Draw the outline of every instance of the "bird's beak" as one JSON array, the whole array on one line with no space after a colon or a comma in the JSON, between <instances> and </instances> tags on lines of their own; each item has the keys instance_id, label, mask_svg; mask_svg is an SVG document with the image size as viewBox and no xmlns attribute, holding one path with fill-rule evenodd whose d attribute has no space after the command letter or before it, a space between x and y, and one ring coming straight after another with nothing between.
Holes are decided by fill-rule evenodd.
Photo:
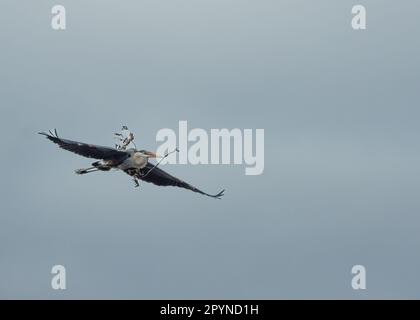
<instances>
[{"instance_id":1,"label":"bird's beak","mask_svg":"<svg viewBox=\"0 0 420 320\"><path fill-rule=\"evenodd\" d=\"M149 154L148 152L149 158L160 158L161 156L153 152L149 152Z\"/></svg>"}]
</instances>

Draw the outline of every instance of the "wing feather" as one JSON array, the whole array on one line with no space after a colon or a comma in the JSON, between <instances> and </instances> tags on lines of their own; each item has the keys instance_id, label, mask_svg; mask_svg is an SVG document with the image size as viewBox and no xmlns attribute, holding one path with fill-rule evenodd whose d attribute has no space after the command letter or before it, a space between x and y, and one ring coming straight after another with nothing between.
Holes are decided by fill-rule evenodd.
<instances>
[{"instance_id":1,"label":"wing feather","mask_svg":"<svg viewBox=\"0 0 420 320\"><path fill-rule=\"evenodd\" d=\"M113 148L90 144L64 139L59 138L55 129L53 134L50 130L49 134L42 132L38 133L47 137L46 138L55 143L59 145L60 148L64 149L85 157L90 158L106 160L113 160L122 161L128 157L127 153Z\"/></svg>"},{"instance_id":2,"label":"wing feather","mask_svg":"<svg viewBox=\"0 0 420 320\"><path fill-rule=\"evenodd\" d=\"M206 193L184 181L173 176L161 169L156 167L149 162L143 170L143 175L139 175L138 178L144 181L160 186L174 186L183 188L214 198L220 199L224 194L224 189L217 194L213 195Z\"/></svg>"}]
</instances>

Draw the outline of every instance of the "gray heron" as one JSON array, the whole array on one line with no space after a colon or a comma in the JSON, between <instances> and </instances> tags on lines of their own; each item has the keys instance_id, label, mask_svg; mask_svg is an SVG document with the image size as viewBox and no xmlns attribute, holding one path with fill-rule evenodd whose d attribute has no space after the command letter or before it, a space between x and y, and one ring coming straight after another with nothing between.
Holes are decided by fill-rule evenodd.
<instances>
[{"instance_id":1,"label":"gray heron","mask_svg":"<svg viewBox=\"0 0 420 320\"><path fill-rule=\"evenodd\" d=\"M58 137L57 130L53 132L49 131L50 133L38 132L63 149L88 158L98 159L98 161L93 162L91 167L76 170L75 172L80 175L98 171L109 171L113 169L121 170L129 175L133 178L136 187L140 186L138 180L140 180L160 186L174 186L183 188L214 198L220 199L224 194L224 190L214 195L206 193L184 181L173 176L158 167L160 162L154 165L148 159L165 158L169 153L163 156L158 156L156 153L145 150L138 150L134 148L127 149L128 144L131 143L134 138L131 131L127 138L121 138L122 144L118 145L114 148L79 142ZM115 135L122 136L120 133ZM123 129L127 129L124 125Z\"/></svg>"}]
</instances>

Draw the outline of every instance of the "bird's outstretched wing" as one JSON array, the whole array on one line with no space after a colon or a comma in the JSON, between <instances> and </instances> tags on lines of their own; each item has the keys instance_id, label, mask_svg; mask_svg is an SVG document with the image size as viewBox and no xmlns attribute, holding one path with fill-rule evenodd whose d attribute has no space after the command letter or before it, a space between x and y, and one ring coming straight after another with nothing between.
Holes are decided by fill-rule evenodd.
<instances>
[{"instance_id":1,"label":"bird's outstretched wing","mask_svg":"<svg viewBox=\"0 0 420 320\"><path fill-rule=\"evenodd\" d=\"M224 194L224 189L217 194L213 195L206 193L187 183L171 175L155 166L150 163L149 162L143 170L143 176L139 174L138 178L144 181L152 183L159 186L174 186L183 188L208 196L214 198L220 199Z\"/></svg>"},{"instance_id":2,"label":"bird's outstretched wing","mask_svg":"<svg viewBox=\"0 0 420 320\"><path fill-rule=\"evenodd\" d=\"M117 149L95 145L83 143L75 141L64 139L59 138L55 129L54 133L50 131L49 134L44 132L40 132L39 134L43 135L51 141L59 145L59 147L85 157L90 158L107 160L124 161L128 156L127 152L117 150Z\"/></svg>"}]
</instances>

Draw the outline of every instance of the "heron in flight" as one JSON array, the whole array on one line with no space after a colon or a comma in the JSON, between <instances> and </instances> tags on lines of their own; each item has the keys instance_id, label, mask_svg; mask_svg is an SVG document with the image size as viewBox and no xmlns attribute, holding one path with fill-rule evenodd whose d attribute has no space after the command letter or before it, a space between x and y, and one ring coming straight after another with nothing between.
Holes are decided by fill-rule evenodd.
<instances>
[{"instance_id":1,"label":"heron in flight","mask_svg":"<svg viewBox=\"0 0 420 320\"><path fill-rule=\"evenodd\" d=\"M121 144L117 144L115 148L90 144L59 138L56 130L53 132L49 131L49 133L41 132L39 134L43 135L48 139L56 144L61 148L85 157L99 160L92 163L92 167L75 170L76 174L85 174L97 171L109 171L112 169L122 170L133 178L136 187L140 186L138 180L140 180L160 186L174 186L183 188L214 198L220 199L224 194L224 190L214 195L206 193L182 180L175 177L157 167L160 162L154 165L148 161L151 159L162 158L168 157L169 153L162 157L153 152L145 150L138 150L134 148L127 149L127 146L134 141L134 135L130 132L128 136L124 138L122 134L116 133L115 135L119 137ZM124 125L123 130L128 129Z\"/></svg>"}]
</instances>

